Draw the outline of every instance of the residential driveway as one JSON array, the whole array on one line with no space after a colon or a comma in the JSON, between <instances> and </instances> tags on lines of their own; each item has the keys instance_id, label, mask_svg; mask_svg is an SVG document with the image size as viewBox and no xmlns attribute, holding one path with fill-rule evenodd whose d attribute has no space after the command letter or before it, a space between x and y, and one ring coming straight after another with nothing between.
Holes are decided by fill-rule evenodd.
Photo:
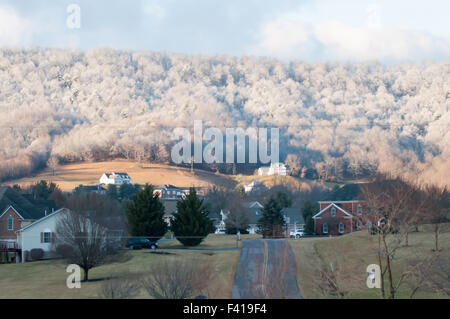
<instances>
[{"instance_id":1,"label":"residential driveway","mask_svg":"<svg viewBox=\"0 0 450 319\"><path fill-rule=\"evenodd\" d=\"M297 284L295 259L291 248L286 240L267 240L260 239L256 240L244 240L232 290L232 299L260 299L264 298L279 299L300 299L301 295Z\"/></svg>"}]
</instances>

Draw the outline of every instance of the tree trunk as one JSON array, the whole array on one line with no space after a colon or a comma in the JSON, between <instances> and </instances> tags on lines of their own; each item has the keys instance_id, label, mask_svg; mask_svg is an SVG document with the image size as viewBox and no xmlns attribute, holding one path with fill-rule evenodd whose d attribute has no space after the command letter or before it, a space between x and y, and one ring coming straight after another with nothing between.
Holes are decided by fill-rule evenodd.
<instances>
[{"instance_id":1,"label":"tree trunk","mask_svg":"<svg viewBox=\"0 0 450 319\"><path fill-rule=\"evenodd\" d=\"M82 281L87 282L88 280L88 275L89 269L84 269L84 280Z\"/></svg>"},{"instance_id":2,"label":"tree trunk","mask_svg":"<svg viewBox=\"0 0 450 319\"><path fill-rule=\"evenodd\" d=\"M408 238L409 240L409 233L407 230L405 240L405 246L408 247L409 243Z\"/></svg>"},{"instance_id":3,"label":"tree trunk","mask_svg":"<svg viewBox=\"0 0 450 319\"><path fill-rule=\"evenodd\" d=\"M383 241L385 252L384 251L385 255L386 268L388 277L389 291L389 297L390 299L394 299L395 295L395 291L394 291L392 274L390 262L390 255L388 251L387 242L386 244L386 239L383 234Z\"/></svg>"},{"instance_id":4,"label":"tree trunk","mask_svg":"<svg viewBox=\"0 0 450 319\"><path fill-rule=\"evenodd\" d=\"M436 224L434 229L435 233L435 251L439 251L438 239L439 231L439 224Z\"/></svg>"},{"instance_id":5,"label":"tree trunk","mask_svg":"<svg viewBox=\"0 0 450 319\"><path fill-rule=\"evenodd\" d=\"M384 280L384 276L382 264L381 251L381 237L379 232L378 236L379 242L378 257L378 261L381 272L380 276L381 276L380 288L381 298L384 299L385 299L385 295Z\"/></svg>"}]
</instances>

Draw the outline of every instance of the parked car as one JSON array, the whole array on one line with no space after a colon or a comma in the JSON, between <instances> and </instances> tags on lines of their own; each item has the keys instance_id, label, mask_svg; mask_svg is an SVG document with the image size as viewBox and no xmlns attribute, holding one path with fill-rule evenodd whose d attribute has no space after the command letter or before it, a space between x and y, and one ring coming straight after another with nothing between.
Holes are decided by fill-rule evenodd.
<instances>
[{"instance_id":1,"label":"parked car","mask_svg":"<svg viewBox=\"0 0 450 319\"><path fill-rule=\"evenodd\" d=\"M303 237L304 233L304 230L302 229L294 229L290 231L290 238L298 238Z\"/></svg>"},{"instance_id":2,"label":"parked car","mask_svg":"<svg viewBox=\"0 0 450 319\"><path fill-rule=\"evenodd\" d=\"M158 244L156 241L152 241L146 238L129 238L127 241L126 247L132 250L145 248L152 249L156 249L158 248Z\"/></svg>"},{"instance_id":3,"label":"parked car","mask_svg":"<svg viewBox=\"0 0 450 319\"><path fill-rule=\"evenodd\" d=\"M226 234L226 230L224 229L216 229L215 234Z\"/></svg>"}]
</instances>

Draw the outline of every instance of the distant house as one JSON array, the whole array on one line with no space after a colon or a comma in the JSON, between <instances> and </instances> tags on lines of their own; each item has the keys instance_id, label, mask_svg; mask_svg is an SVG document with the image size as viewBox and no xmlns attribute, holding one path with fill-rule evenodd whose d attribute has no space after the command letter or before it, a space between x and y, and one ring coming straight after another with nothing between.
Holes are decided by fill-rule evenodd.
<instances>
[{"instance_id":1,"label":"distant house","mask_svg":"<svg viewBox=\"0 0 450 319\"><path fill-rule=\"evenodd\" d=\"M319 212L313 216L315 233L319 235L331 235L333 236L340 235L360 230L371 227L373 222L369 212L364 206L364 202L359 200L352 200L348 201L319 201Z\"/></svg>"},{"instance_id":2,"label":"distant house","mask_svg":"<svg viewBox=\"0 0 450 319\"><path fill-rule=\"evenodd\" d=\"M264 206L259 202L258 201L254 201L252 202L245 203L244 202L243 207L246 212L249 222L249 226L248 230L249 234L256 234L258 231L258 225L259 220L262 216L262 210Z\"/></svg>"},{"instance_id":3,"label":"distant house","mask_svg":"<svg viewBox=\"0 0 450 319\"><path fill-rule=\"evenodd\" d=\"M24 263L26 260L26 252L29 252L33 249L41 249L45 252L43 258L49 258L53 257L53 244L56 238L56 230L58 219L64 212L70 212L66 209L61 209L49 214L17 231L17 241L22 253L21 259Z\"/></svg>"},{"instance_id":4,"label":"distant house","mask_svg":"<svg viewBox=\"0 0 450 319\"><path fill-rule=\"evenodd\" d=\"M188 193L189 195L189 190L171 185L165 185L160 187L156 187L154 190L154 194L159 194L159 198L163 200L180 200L185 198Z\"/></svg>"},{"instance_id":5,"label":"distant house","mask_svg":"<svg viewBox=\"0 0 450 319\"><path fill-rule=\"evenodd\" d=\"M165 212L163 218L165 222L166 222L168 226L171 226L172 221L174 217L178 212L177 203L181 200L179 199L163 199L160 201L164 204ZM209 216L215 226L219 220L215 214L210 214Z\"/></svg>"},{"instance_id":6,"label":"distant house","mask_svg":"<svg viewBox=\"0 0 450 319\"><path fill-rule=\"evenodd\" d=\"M111 173L104 173L99 180L100 184L107 185L115 185L119 186L123 184L132 184L132 180L131 179L127 173L113 172Z\"/></svg>"},{"instance_id":7,"label":"distant house","mask_svg":"<svg viewBox=\"0 0 450 319\"><path fill-rule=\"evenodd\" d=\"M244 190L246 194L259 194L269 189L262 183L258 181L252 181L252 182L244 186Z\"/></svg>"},{"instance_id":8,"label":"distant house","mask_svg":"<svg viewBox=\"0 0 450 319\"><path fill-rule=\"evenodd\" d=\"M282 211L283 216L286 224L287 235L289 235L290 230L303 229L305 225L305 222L302 214L300 208L295 207L292 207L288 208L284 208Z\"/></svg>"},{"instance_id":9,"label":"distant house","mask_svg":"<svg viewBox=\"0 0 450 319\"><path fill-rule=\"evenodd\" d=\"M29 252L33 249L42 249L44 253L43 259L47 259L56 257L55 251L56 247L55 246L58 221L66 214L70 213L70 210L66 208L57 210L26 226L17 231L17 242L22 254L21 259L22 262L27 262L26 258L27 252ZM106 241L108 245L119 247L122 245L123 234L123 230L119 229L115 230L106 229Z\"/></svg>"},{"instance_id":10,"label":"distant house","mask_svg":"<svg viewBox=\"0 0 450 319\"><path fill-rule=\"evenodd\" d=\"M258 175L262 176L265 175L277 175L286 176L288 171L288 169L286 165L282 163L270 163L272 164L268 167L260 167L258 170Z\"/></svg>"},{"instance_id":11,"label":"distant house","mask_svg":"<svg viewBox=\"0 0 450 319\"><path fill-rule=\"evenodd\" d=\"M249 234L256 234L258 230L258 225L257 227L258 222L262 215L262 211L263 205L257 201L248 202L242 203L242 210L246 215L248 219L249 224L247 230ZM217 217L214 215L213 221L215 221L215 225L216 229L222 230L226 230L226 220L230 211L225 210L221 210Z\"/></svg>"},{"instance_id":12,"label":"distant house","mask_svg":"<svg viewBox=\"0 0 450 319\"><path fill-rule=\"evenodd\" d=\"M21 194L10 187L0 187L0 241L16 242L17 238L16 232L23 227L51 213L56 208L54 202L50 200L44 200L34 199L31 194Z\"/></svg>"},{"instance_id":13,"label":"distant house","mask_svg":"<svg viewBox=\"0 0 450 319\"><path fill-rule=\"evenodd\" d=\"M174 216L178 211L177 210L177 206L178 200L174 199L163 199L162 202L164 206L165 209L164 220L167 224L169 226L171 226L171 221L173 220Z\"/></svg>"}]
</instances>

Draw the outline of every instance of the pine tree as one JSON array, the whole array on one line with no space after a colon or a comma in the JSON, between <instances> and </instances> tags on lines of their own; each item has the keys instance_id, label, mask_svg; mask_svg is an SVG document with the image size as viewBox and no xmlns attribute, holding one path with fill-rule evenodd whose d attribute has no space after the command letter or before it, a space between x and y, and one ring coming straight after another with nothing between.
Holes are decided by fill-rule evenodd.
<instances>
[{"instance_id":1,"label":"pine tree","mask_svg":"<svg viewBox=\"0 0 450 319\"><path fill-rule=\"evenodd\" d=\"M185 246L198 246L210 232L212 228L212 222L209 218L206 210L206 206L203 204L203 200L199 199L194 188L191 188L188 196L184 200L177 202L177 209L178 211L172 223L172 227L171 228L176 238Z\"/></svg>"},{"instance_id":2,"label":"pine tree","mask_svg":"<svg viewBox=\"0 0 450 319\"><path fill-rule=\"evenodd\" d=\"M163 218L165 210L163 204L160 200L158 194L154 195L154 191L153 186L147 184L140 192L134 195L132 200L128 205L129 214L128 216L128 220L131 227L131 232L133 236L139 236L146 237L152 240L159 240L167 232L168 227Z\"/></svg>"},{"instance_id":3,"label":"pine tree","mask_svg":"<svg viewBox=\"0 0 450 319\"><path fill-rule=\"evenodd\" d=\"M264 206L262 212L262 216L258 222L259 231L263 236L263 238L281 237L284 229L285 223L284 218L282 214L282 209L280 205L276 199L271 197L268 202Z\"/></svg>"},{"instance_id":4,"label":"pine tree","mask_svg":"<svg viewBox=\"0 0 450 319\"><path fill-rule=\"evenodd\" d=\"M118 193L117 186L112 184L110 184L107 186L106 195L108 196L112 199L117 200L119 199L119 195Z\"/></svg>"},{"instance_id":5,"label":"pine tree","mask_svg":"<svg viewBox=\"0 0 450 319\"><path fill-rule=\"evenodd\" d=\"M318 211L319 209L319 205L308 200L306 200L303 205L301 209L301 212L304 218L305 224L305 234L314 234L315 230L314 229L314 222L312 218Z\"/></svg>"}]
</instances>

